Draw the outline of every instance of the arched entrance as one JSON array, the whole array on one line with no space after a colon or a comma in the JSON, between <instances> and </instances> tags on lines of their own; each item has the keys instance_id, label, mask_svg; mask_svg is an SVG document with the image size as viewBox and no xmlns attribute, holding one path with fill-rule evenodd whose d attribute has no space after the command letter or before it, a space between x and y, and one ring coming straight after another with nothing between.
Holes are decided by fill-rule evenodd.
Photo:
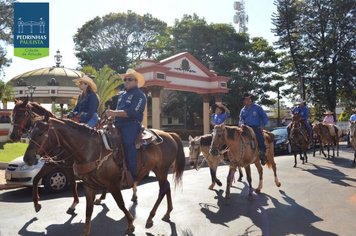
<instances>
[{"instance_id":1,"label":"arched entrance","mask_svg":"<svg viewBox=\"0 0 356 236\"><path fill-rule=\"evenodd\" d=\"M204 133L209 133L209 100L210 96L214 96L216 102L222 102L222 95L228 93L227 82L231 79L224 76L220 76L207 68L199 61L188 52L183 52L158 62L151 60L142 60L136 68L136 70L144 75L146 81L145 85L152 96L152 128L160 129L161 122L160 117L160 103L161 105L160 96L162 89L185 91L188 92L193 92L199 94L203 97L203 129ZM144 124L147 128L147 112L145 116Z\"/></svg>"}]
</instances>

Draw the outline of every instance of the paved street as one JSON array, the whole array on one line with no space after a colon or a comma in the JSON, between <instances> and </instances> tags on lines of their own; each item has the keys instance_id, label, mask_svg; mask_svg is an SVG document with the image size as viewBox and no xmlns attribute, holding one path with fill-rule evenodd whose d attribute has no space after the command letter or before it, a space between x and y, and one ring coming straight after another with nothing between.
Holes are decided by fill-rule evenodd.
<instances>
[{"instance_id":1,"label":"paved street","mask_svg":"<svg viewBox=\"0 0 356 236\"><path fill-rule=\"evenodd\" d=\"M171 222L165 222L160 219L164 214L166 209L166 201L164 200L157 212L153 227L149 229L144 228L146 219L153 205L158 193L158 186L153 177L138 188L138 205L130 202L131 190L124 190L123 194L127 206L135 217L135 235L157 236L180 235L186 236L225 235L269 235L273 236L296 235L328 236L333 235L353 236L355 232L356 190L356 167L352 165L353 154L350 149L343 148L339 157L327 160L319 156L313 157L309 153L309 163L304 165L298 159L298 167L293 169L294 159L290 156L276 156L278 175L282 185L279 189L274 185L272 171L264 168L264 186L261 194L253 194L252 198L248 198L248 189L246 181L233 183L230 200L224 199L226 175L228 170L228 166L220 166L218 170L218 176L223 183L222 187L216 186L214 190L208 190L210 179L208 167L198 170L186 170L183 177L183 184L172 191L174 209L171 214ZM41 192L42 211L35 213L31 198L31 190L26 188L0 191L0 211L2 218L0 222L0 236L15 235L81 235L85 219L85 198L81 187L81 201L76 210L77 215L72 217L64 213L72 201L70 192L54 195ZM115 204L112 197L109 195L102 205L95 207L92 219L91 235L95 236L108 235L124 235L127 225L123 214ZM252 166L253 186L257 185L257 172Z\"/></svg>"}]
</instances>

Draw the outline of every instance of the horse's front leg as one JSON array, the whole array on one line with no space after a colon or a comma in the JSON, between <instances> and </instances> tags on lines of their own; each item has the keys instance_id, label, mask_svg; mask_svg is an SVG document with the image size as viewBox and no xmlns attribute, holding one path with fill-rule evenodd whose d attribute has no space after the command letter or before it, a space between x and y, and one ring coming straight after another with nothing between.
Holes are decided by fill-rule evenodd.
<instances>
[{"instance_id":1,"label":"horse's front leg","mask_svg":"<svg viewBox=\"0 0 356 236\"><path fill-rule=\"evenodd\" d=\"M137 199L138 199L137 195L137 191L138 181L134 181L133 185L132 190L133 191L131 201L135 203L137 203Z\"/></svg>"},{"instance_id":2,"label":"horse's front leg","mask_svg":"<svg viewBox=\"0 0 356 236\"><path fill-rule=\"evenodd\" d=\"M128 223L128 227L126 233L127 235L133 234L133 233L135 229L133 222L134 219L130 212L129 212L125 206L124 200L119 186L115 185L115 183L112 183L112 188L108 189L112 195L116 202L118 206L123 212L124 213Z\"/></svg>"},{"instance_id":3,"label":"horse's front leg","mask_svg":"<svg viewBox=\"0 0 356 236\"><path fill-rule=\"evenodd\" d=\"M230 166L229 171L227 178L227 182L226 189L225 199L230 199L230 187L231 187L234 176L236 170L237 169Z\"/></svg>"},{"instance_id":4,"label":"horse's front leg","mask_svg":"<svg viewBox=\"0 0 356 236\"><path fill-rule=\"evenodd\" d=\"M38 212L41 210L41 204L39 204L39 203L38 184L40 180L41 179L54 168L50 165L51 164L45 163L41 169L34 178L33 180L32 193L32 197L34 205L35 211Z\"/></svg>"},{"instance_id":5,"label":"horse's front leg","mask_svg":"<svg viewBox=\"0 0 356 236\"><path fill-rule=\"evenodd\" d=\"M256 193L260 193L263 186L263 169L261 165L259 158L257 162L255 162L255 165L258 171L259 177L259 182L258 186L255 191ZM251 192L250 195L252 194Z\"/></svg>"},{"instance_id":6,"label":"horse's front leg","mask_svg":"<svg viewBox=\"0 0 356 236\"><path fill-rule=\"evenodd\" d=\"M250 165L247 165L245 168L246 173L246 177L249 185L249 197L251 197L253 192L252 182L251 171Z\"/></svg>"},{"instance_id":7,"label":"horse's front leg","mask_svg":"<svg viewBox=\"0 0 356 236\"><path fill-rule=\"evenodd\" d=\"M215 161L210 162L209 160L208 162L211 178L212 183L211 184L208 189L213 190L215 183L219 186L222 186L222 184L220 180L216 177L217 168L220 162L220 159L217 158L213 160Z\"/></svg>"},{"instance_id":8,"label":"horse's front leg","mask_svg":"<svg viewBox=\"0 0 356 236\"><path fill-rule=\"evenodd\" d=\"M75 208L76 206L79 202L79 198L77 188L76 178L74 174L74 172L72 168L69 168L67 172L67 176L69 177L71 192L72 190L73 198L74 198L73 201L72 205L68 208L66 213L72 215L76 214L75 213Z\"/></svg>"},{"instance_id":9,"label":"horse's front leg","mask_svg":"<svg viewBox=\"0 0 356 236\"><path fill-rule=\"evenodd\" d=\"M102 200L105 200L107 192L106 190L103 190L102 193L99 198L97 198L94 202L95 205L100 205Z\"/></svg>"},{"instance_id":10,"label":"horse's front leg","mask_svg":"<svg viewBox=\"0 0 356 236\"><path fill-rule=\"evenodd\" d=\"M161 202L163 198L169 191L170 194L170 185L168 181L167 180L167 176L165 179L159 180L159 194L157 199L150 213L145 226L147 228L151 228L153 225L153 219L156 213L157 209ZM173 208L172 205L171 199L167 199L168 201L167 211L164 217L164 219L169 219L169 215Z\"/></svg>"},{"instance_id":11,"label":"horse's front leg","mask_svg":"<svg viewBox=\"0 0 356 236\"><path fill-rule=\"evenodd\" d=\"M238 181L241 182L243 177L243 173L241 167L238 167L239 175Z\"/></svg>"},{"instance_id":12,"label":"horse's front leg","mask_svg":"<svg viewBox=\"0 0 356 236\"><path fill-rule=\"evenodd\" d=\"M294 151L293 150L294 156L294 166L292 167L297 167L297 153Z\"/></svg>"},{"instance_id":13,"label":"horse's front leg","mask_svg":"<svg viewBox=\"0 0 356 236\"><path fill-rule=\"evenodd\" d=\"M81 235L86 236L90 236L91 218L93 210L95 195L95 190L91 188L84 184L85 193L86 197L86 215L84 227L83 234Z\"/></svg>"}]
</instances>

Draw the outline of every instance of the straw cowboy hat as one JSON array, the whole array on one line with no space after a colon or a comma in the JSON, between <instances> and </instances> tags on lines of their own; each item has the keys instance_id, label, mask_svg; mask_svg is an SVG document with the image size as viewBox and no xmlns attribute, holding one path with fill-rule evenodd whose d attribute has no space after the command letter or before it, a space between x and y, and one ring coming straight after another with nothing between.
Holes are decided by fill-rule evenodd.
<instances>
[{"instance_id":1,"label":"straw cowboy hat","mask_svg":"<svg viewBox=\"0 0 356 236\"><path fill-rule=\"evenodd\" d=\"M323 114L326 115L330 115L335 114L329 110L328 110Z\"/></svg>"},{"instance_id":2,"label":"straw cowboy hat","mask_svg":"<svg viewBox=\"0 0 356 236\"><path fill-rule=\"evenodd\" d=\"M355 112L356 112L356 108L353 108L352 111Z\"/></svg>"},{"instance_id":3,"label":"straw cowboy hat","mask_svg":"<svg viewBox=\"0 0 356 236\"><path fill-rule=\"evenodd\" d=\"M96 92L97 91L97 87L94 81L89 77L85 75L83 77L79 78L73 80L73 82L75 82L77 86L78 86L80 82L84 82L84 83L88 84L88 85L92 90L92 91Z\"/></svg>"},{"instance_id":4,"label":"straw cowboy hat","mask_svg":"<svg viewBox=\"0 0 356 236\"><path fill-rule=\"evenodd\" d=\"M126 77L131 77L135 78L138 82L138 87L140 88L144 86L145 82L144 76L140 73L137 72L133 69L128 69L125 74L122 74L120 75L123 80Z\"/></svg>"},{"instance_id":5,"label":"straw cowboy hat","mask_svg":"<svg viewBox=\"0 0 356 236\"><path fill-rule=\"evenodd\" d=\"M215 108L218 108L222 110L222 113L225 113L225 108L223 104L217 103L215 104Z\"/></svg>"},{"instance_id":6,"label":"straw cowboy hat","mask_svg":"<svg viewBox=\"0 0 356 236\"><path fill-rule=\"evenodd\" d=\"M305 100L301 99L300 99L296 101L295 104L296 105L305 104Z\"/></svg>"}]
</instances>

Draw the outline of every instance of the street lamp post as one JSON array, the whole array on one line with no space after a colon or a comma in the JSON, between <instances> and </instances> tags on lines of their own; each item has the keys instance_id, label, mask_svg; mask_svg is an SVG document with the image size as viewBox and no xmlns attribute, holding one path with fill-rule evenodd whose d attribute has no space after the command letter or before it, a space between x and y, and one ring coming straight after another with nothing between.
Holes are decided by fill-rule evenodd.
<instances>
[{"instance_id":1,"label":"street lamp post","mask_svg":"<svg viewBox=\"0 0 356 236\"><path fill-rule=\"evenodd\" d=\"M29 92L30 94L30 101L33 101L33 95L36 88L36 87L31 85L29 86L28 87Z\"/></svg>"}]
</instances>

